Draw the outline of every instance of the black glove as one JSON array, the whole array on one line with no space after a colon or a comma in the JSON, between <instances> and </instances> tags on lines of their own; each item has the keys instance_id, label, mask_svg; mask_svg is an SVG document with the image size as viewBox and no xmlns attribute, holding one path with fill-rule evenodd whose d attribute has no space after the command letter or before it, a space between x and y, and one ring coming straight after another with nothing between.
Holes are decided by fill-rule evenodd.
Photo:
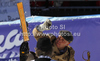
<instances>
[{"instance_id":1,"label":"black glove","mask_svg":"<svg viewBox=\"0 0 100 61\"><path fill-rule=\"evenodd\" d=\"M28 43L29 42L25 41L21 44L20 49L20 61L26 61L28 57L29 52L29 48Z\"/></svg>"}]
</instances>

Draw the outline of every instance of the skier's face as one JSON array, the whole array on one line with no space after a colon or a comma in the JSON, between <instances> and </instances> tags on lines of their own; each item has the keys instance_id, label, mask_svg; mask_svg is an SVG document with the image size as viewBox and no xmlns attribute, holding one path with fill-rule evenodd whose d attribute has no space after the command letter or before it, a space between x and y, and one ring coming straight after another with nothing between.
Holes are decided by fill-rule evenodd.
<instances>
[{"instance_id":1,"label":"skier's face","mask_svg":"<svg viewBox=\"0 0 100 61\"><path fill-rule=\"evenodd\" d=\"M61 50L64 49L64 48L70 44L70 43L61 36L59 35L57 39L56 40L56 45L60 51Z\"/></svg>"}]
</instances>

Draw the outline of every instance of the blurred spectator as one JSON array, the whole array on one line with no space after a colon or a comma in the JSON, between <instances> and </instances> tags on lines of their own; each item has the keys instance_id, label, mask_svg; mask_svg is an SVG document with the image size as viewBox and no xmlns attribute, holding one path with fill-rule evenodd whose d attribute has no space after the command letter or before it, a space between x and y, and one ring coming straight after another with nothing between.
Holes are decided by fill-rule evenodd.
<instances>
[{"instance_id":1,"label":"blurred spectator","mask_svg":"<svg viewBox=\"0 0 100 61\"><path fill-rule=\"evenodd\" d=\"M69 6L70 5L69 1L63 1L62 6Z\"/></svg>"},{"instance_id":2,"label":"blurred spectator","mask_svg":"<svg viewBox=\"0 0 100 61\"><path fill-rule=\"evenodd\" d=\"M63 1L59 0L55 0L54 3L54 7L60 7L62 5Z\"/></svg>"},{"instance_id":3,"label":"blurred spectator","mask_svg":"<svg viewBox=\"0 0 100 61\"><path fill-rule=\"evenodd\" d=\"M100 6L100 1L97 1L96 4L96 6Z\"/></svg>"}]
</instances>

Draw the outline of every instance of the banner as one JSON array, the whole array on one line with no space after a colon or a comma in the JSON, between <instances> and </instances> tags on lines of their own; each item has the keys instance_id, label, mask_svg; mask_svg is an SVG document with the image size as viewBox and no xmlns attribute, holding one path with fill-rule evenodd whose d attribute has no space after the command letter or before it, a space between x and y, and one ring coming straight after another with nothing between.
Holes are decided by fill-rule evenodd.
<instances>
[{"instance_id":1,"label":"banner","mask_svg":"<svg viewBox=\"0 0 100 61\"><path fill-rule=\"evenodd\" d=\"M64 18L58 19L58 17L50 17L52 18L48 18L53 21L52 22L51 30L46 31L42 32L46 34L50 33L54 34L56 37L60 34L58 32L61 30L67 30L71 32L73 34L74 38L73 42L69 45L75 50L75 57L74 55L75 61L85 61L84 59L88 59L87 54L87 52L90 52L90 61L98 61L100 60L99 56L100 58L100 18L83 18L85 19L77 17L73 19L68 19L66 16L64 20ZM20 28L20 24L7 24L5 25L0 25L0 61L6 60L15 61L13 60L19 61L19 49L22 42L23 42L22 31ZM36 41L32 33L32 30L38 25L42 23L40 22L33 22L37 20L35 19L38 18L39 20L43 20L44 19L40 19L45 17L34 17L34 19L29 19L31 20L27 23L29 24L28 28L30 33L29 39L30 39L29 43L30 51L36 52L35 51L34 47L35 48L36 46ZM52 20L57 19L59 20L54 21ZM83 60L82 55L84 58ZM46 16L45 18L46 19Z\"/></svg>"},{"instance_id":2,"label":"banner","mask_svg":"<svg viewBox=\"0 0 100 61\"><path fill-rule=\"evenodd\" d=\"M17 7L17 3L22 2L24 7L24 12L26 17L30 16L30 7L29 0L0 0L0 22L11 21L13 21L19 19L19 16Z\"/></svg>"}]
</instances>

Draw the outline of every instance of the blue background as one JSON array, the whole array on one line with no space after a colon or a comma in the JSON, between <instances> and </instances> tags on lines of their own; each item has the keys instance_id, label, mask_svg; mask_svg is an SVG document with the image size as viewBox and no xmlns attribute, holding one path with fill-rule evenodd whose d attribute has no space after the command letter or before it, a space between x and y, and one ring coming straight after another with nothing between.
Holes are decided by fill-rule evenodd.
<instances>
[{"instance_id":1,"label":"blue background","mask_svg":"<svg viewBox=\"0 0 100 61\"><path fill-rule=\"evenodd\" d=\"M82 53L85 59L87 59L87 51L91 52L90 53L90 61L98 61L100 60L99 56L100 58L100 15L93 15L91 16L84 16L68 17L47 17L35 16L27 17L26 20L29 24L28 28L31 35L29 36L30 40L29 43L30 51L34 51L35 53L34 47L35 49L36 43L36 41L33 35L32 36L32 31L34 27L44 22L47 18L51 20L52 22L52 27L54 26L56 26L53 28L51 28L52 29L48 31L44 31L44 33L57 33L61 30L65 30L71 31L74 37L74 39L72 43L70 45L75 51L75 61L84 61L82 57ZM4 35L5 37L4 42L0 44L0 47L4 47L2 46L5 45L5 40L10 31L15 30L13 29L17 29L19 34L21 32L23 31L20 28L20 20L15 20L17 21L2 23L0 25L0 35ZM11 58L11 57L9 56L13 53L11 52L15 52L15 54L12 58L16 58L19 61L18 57L15 56L19 53L19 49L20 45L18 46L14 46L14 47L10 49L6 49L6 50L0 53L0 57L4 56L3 55L3 54L7 54L7 56L6 57L1 59L1 57L0 60ZM15 36L11 38L13 39L10 39L10 42L14 42L14 39L13 38L15 38ZM66 26L62 29L61 29L60 25ZM19 40L22 40L23 38L24 37L20 36ZM55 28L56 27L58 27L59 28ZM57 38L57 35L56 36Z\"/></svg>"}]
</instances>

